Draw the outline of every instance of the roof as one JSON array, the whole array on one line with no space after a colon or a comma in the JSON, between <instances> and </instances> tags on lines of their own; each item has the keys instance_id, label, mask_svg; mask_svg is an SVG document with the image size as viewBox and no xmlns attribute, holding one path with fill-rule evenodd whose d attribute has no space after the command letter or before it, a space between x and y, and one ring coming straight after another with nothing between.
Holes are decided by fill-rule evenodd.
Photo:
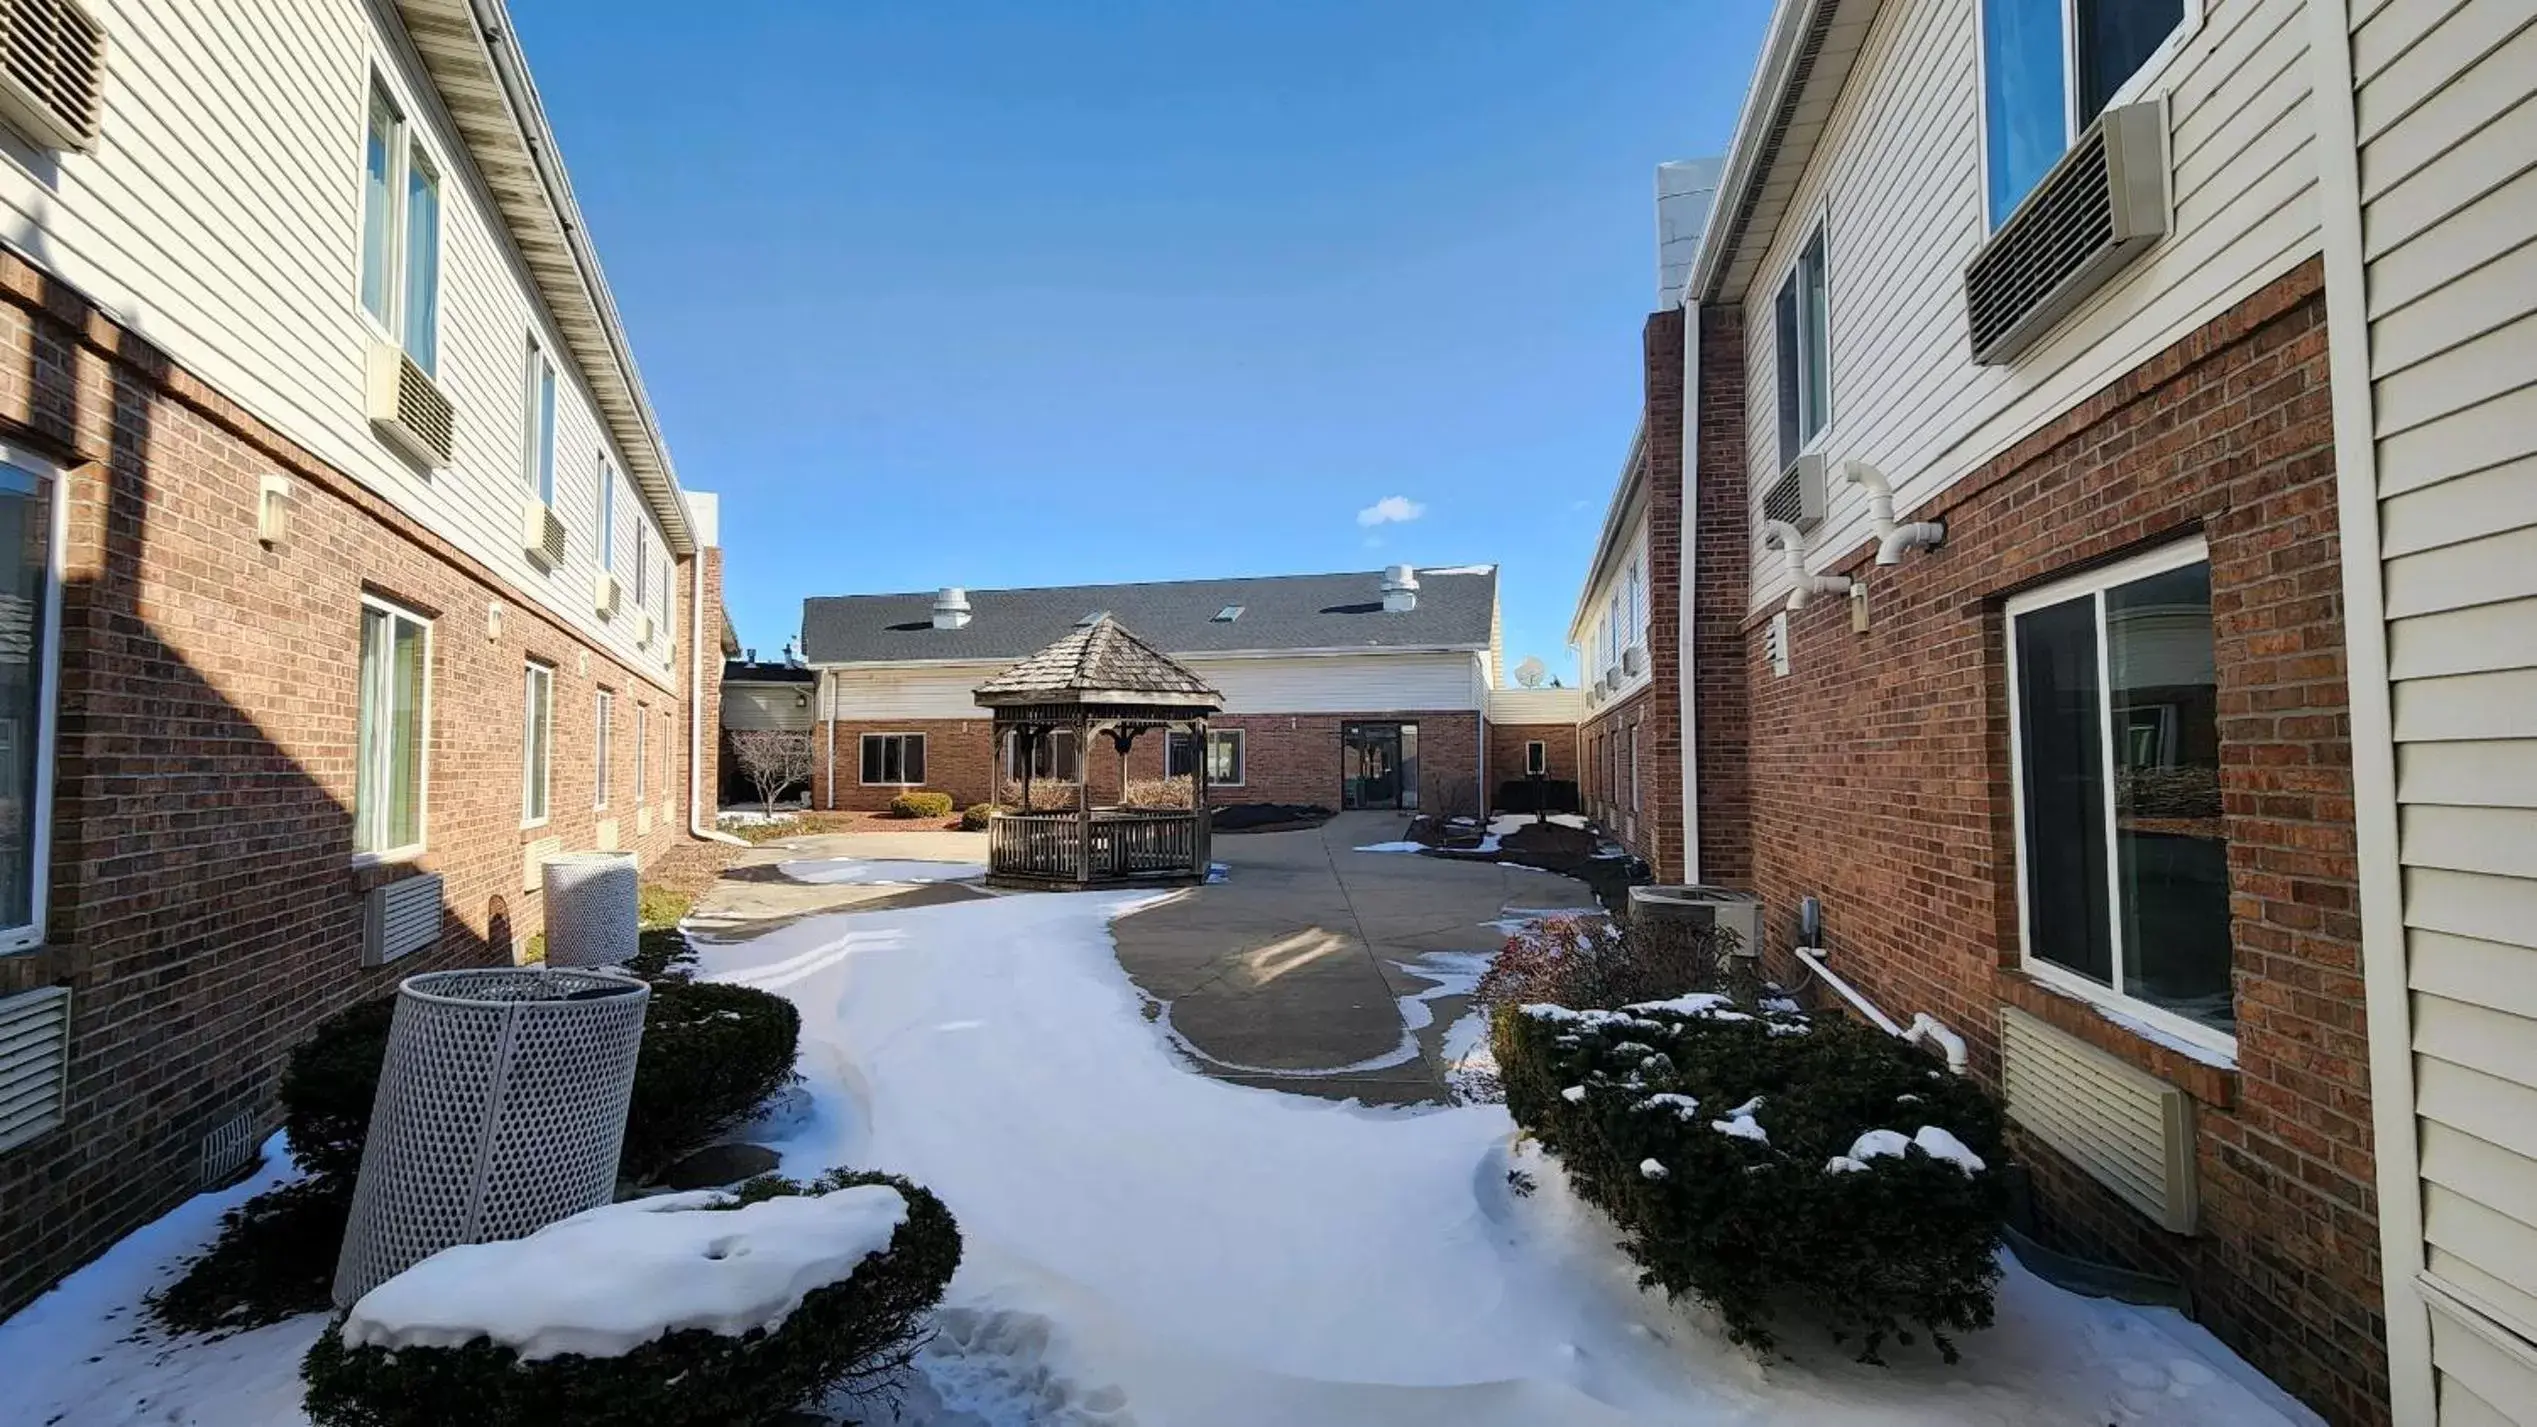
<instances>
[{"instance_id":1,"label":"roof","mask_svg":"<svg viewBox=\"0 0 2537 1427\"><path fill-rule=\"evenodd\" d=\"M815 672L801 665L765 661L753 662L741 659L726 659L721 677L726 685L737 683L813 683L818 678Z\"/></svg>"},{"instance_id":2,"label":"roof","mask_svg":"<svg viewBox=\"0 0 2537 1427\"><path fill-rule=\"evenodd\" d=\"M497 208L540 298L586 381L625 468L661 524L665 539L676 555L692 554L699 543L633 355L502 0L395 0L395 8Z\"/></svg>"},{"instance_id":3,"label":"roof","mask_svg":"<svg viewBox=\"0 0 2537 1427\"><path fill-rule=\"evenodd\" d=\"M1633 529L1644 502L1646 465L1646 421L1643 413L1630 443L1615 489L1607 505L1604 521L1566 634L1568 644L1580 644L1584 628L1597 609L1597 594L1622 556L1623 542Z\"/></svg>"},{"instance_id":4,"label":"roof","mask_svg":"<svg viewBox=\"0 0 2537 1427\"><path fill-rule=\"evenodd\" d=\"M1487 650L1497 601L1497 569L1478 565L1420 569L1417 607L1398 613L1384 611L1379 571L1123 584L966 591L973 618L960 630L933 627L934 592L808 598L803 605L804 658L813 665L1019 659L1066 635L1092 616L1109 613L1175 657L1209 653L1408 649ZM1241 612L1230 620L1217 617L1231 608Z\"/></svg>"},{"instance_id":5,"label":"roof","mask_svg":"<svg viewBox=\"0 0 2537 1427\"><path fill-rule=\"evenodd\" d=\"M981 705L1113 704L1147 706L1179 706L1208 711L1222 707L1222 695L1201 678L1134 635L1113 618L1106 616L1074 631L987 680L976 692Z\"/></svg>"}]
</instances>

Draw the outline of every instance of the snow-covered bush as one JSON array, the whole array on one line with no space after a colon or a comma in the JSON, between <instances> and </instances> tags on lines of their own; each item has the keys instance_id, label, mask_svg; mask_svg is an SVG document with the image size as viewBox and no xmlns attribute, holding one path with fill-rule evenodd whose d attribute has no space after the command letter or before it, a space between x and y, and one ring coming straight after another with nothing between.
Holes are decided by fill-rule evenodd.
<instances>
[{"instance_id":1,"label":"snow-covered bush","mask_svg":"<svg viewBox=\"0 0 2537 1427\"><path fill-rule=\"evenodd\" d=\"M620 1166L623 1173L639 1177L658 1171L750 1114L792 1078L800 1030L799 1010L783 997L754 988L666 978L653 984L629 1108Z\"/></svg>"},{"instance_id":2,"label":"snow-covered bush","mask_svg":"<svg viewBox=\"0 0 2537 1427\"><path fill-rule=\"evenodd\" d=\"M912 819L938 819L949 817L956 802L949 793L924 791L911 791L897 794L889 801L889 811L896 817Z\"/></svg>"},{"instance_id":3,"label":"snow-covered bush","mask_svg":"<svg viewBox=\"0 0 2537 1427\"><path fill-rule=\"evenodd\" d=\"M1512 935L1474 990L1474 1000L1485 1009L1537 1003L1603 1009L1697 992L1723 990L1747 975L1732 956L1735 934L1719 928L1681 923L1629 926L1602 918L1554 917L1531 923Z\"/></svg>"},{"instance_id":4,"label":"snow-covered bush","mask_svg":"<svg viewBox=\"0 0 2537 1427\"><path fill-rule=\"evenodd\" d=\"M2000 1112L1983 1092L1899 1041L1840 1018L1810 1022L1790 1009L1745 1009L1714 993L1602 1012L1546 1005L1500 1006L1493 1017L1493 1043L1514 1119L1559 1157L1579 1193L1616 1219L1647 1286L1699 1296L1719 1310L1735 1340L1768 1349L1773 1308L1801 1305L1842 1334L1862 1333L1870 1362L1890 1337L1910 1344L1918 1327L1953 1361L1948 1332L1990 1324L2005 1196Z\"/></svg>"},{"instance_id":5,"label":"snow-covered bush","mask_svg":"<svg viewBox=\"0 0 2537 1427\"><path fill-rule=\"evenodd\" d=\"M518 1240L448 1249L374 1290L320 1338L303 1363L308 1415L318 1427L708 1427L761 1423L839 1392L886 1393L928 1336L927 1319L960 1262L960 1237L952 1215L931 1192L895 1176L834 1171L807 1186L769 1176L733 1194L709 1191L607 1205Z\"/></svg>"}]
</instances>

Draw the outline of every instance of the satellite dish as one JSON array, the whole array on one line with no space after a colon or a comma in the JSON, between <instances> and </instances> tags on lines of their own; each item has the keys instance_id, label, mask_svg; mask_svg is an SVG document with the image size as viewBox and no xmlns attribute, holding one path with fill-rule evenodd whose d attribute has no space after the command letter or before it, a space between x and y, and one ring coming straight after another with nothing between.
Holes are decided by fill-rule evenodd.
<instances>
[{"instance_id":1,"label":"satellite dish","mask_svg":"<svg viewBox=\"0 0 2537 1427\"><path fill-rule=\"evenodd\" d=\"M1515 668L1513 672L1517 683L1524 688L1538 688L1543 685L1547 672L1545 665L1537 656L1526 656Z\"/></svg>"}]
</instances>

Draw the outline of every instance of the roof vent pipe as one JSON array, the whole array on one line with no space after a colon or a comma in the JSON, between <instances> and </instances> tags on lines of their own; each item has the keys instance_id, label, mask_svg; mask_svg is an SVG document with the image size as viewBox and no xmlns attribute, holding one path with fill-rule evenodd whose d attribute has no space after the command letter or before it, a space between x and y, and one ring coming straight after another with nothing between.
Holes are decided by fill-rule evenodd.
<instances>
[{"instance_id":1,"label":"roof vent pipe","mask_svg":"<svg viewBox=\"0 0 2537 1427\"><path fill-rule=\"evenodd\" d=\"M1410 611L1416 607L1419 584L1412 566L1405 564L1386 566L1382 576L1382 600L1385 611L1394 613Z\"/></svg>"},{"instance_id":2,"label":"roof vent pipe","mask_svg":"<svg viewBox=\"0 0 2537 1427\"><path fill-rule=\"evenodd\" d=\"M1786 606L1792 612L1803 608L1811 594L1842 594L1849 590L1851 581L1845 576L1811 574L1804 566L1804 537L1794 524L1781 520L1767 520L1764 525L1766 545L1775 543L1785 552L1788 574L1792 587Z\"/></svg>"},{"instance_id":3,"label":"roof vent pipe","mask_svg":"<svg viewBox=\"0 0 2537 1427\"><path fill-rule=\"evenodd\" d=\"M932 608L932 625L939 630L955 630L967 627L972 617L971 605L963 587L942 587L938 592Z\"/></svg>"},{"instance_id":4,"label":"roof vent pipe","mask_svg":"<svg viewBox=\"0 0 2537 1427\"><path fill-rule=\"evenodd\" d=\"M1943 543L1946 529L1942 522L1897 523L1893 489L1882 473L1863 461L1853 460L1846 463L1847 480L1866 489L1869 495L1871 516L1879 543L1875 564L1882 566L1900 565L1905 550L1935 548Z\"/></svg>"}]
</instances>

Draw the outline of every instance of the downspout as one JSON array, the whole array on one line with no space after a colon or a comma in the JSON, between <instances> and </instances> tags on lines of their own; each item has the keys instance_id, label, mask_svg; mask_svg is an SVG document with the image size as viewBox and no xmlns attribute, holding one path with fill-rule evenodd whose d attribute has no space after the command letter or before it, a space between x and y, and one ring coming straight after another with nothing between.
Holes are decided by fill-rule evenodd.
<instances>
[{"instance_id":1,"label":"downspout","mask_svg":"<svg viewBox=\"0 0 2537 1427\"><path fill-rule=\"evenodd\" d=\"M1695 886L1701 884L1699 831L1696 685L1694 623L1697 582L1697 535L1699 504L1697 449L1699 414L1699 307L1687 284L1680 305L1684 321L1682 380L1681 512L1678 535L1681 543L1677 564L1678 728L1680 747L1684 881Z\"/></svg>"},{"instance_id":2,"label":"downspout","mask_svg":"<svg viewBox=\"0 0 2537 1427\"><path fill-rule=\"evenodd\" d=\"M703 569L706 547L699 545L691 562L690 746L689 831L695 838L746 847L745 840L715 828L705 816L702 795L702 731L704 706L703 661Z\"/></svg>"}]
</instances>

